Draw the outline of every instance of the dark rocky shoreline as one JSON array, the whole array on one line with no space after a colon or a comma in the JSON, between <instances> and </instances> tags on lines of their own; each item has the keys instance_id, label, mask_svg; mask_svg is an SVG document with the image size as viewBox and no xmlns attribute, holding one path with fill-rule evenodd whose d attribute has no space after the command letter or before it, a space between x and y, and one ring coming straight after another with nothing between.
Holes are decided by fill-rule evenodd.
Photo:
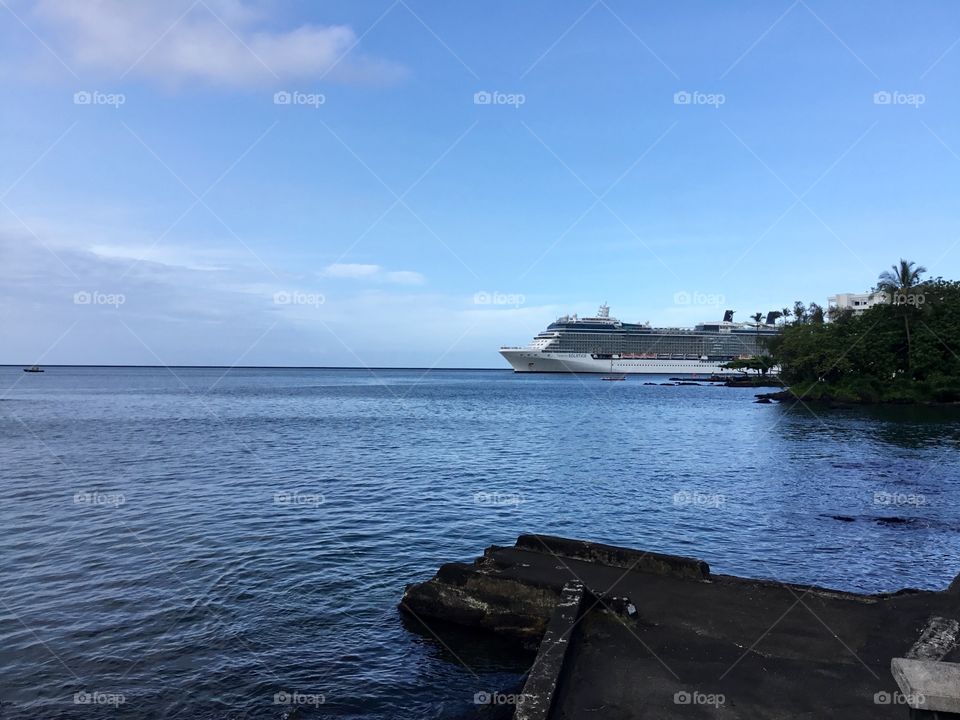
<instances>
[{"instance_id":1,"label":"dark rocky shoreline","mask_svg":"<svg viewBox=\"0 0 960 720\"><path fill-rule=\"evenodd\" d=\"M798 394L789 388L784 388L783 390L767 393L756 394L757 402L765 403L793 401L823 407L875 407L879 406L928 407L960 408L960 402L915 401L905 400L895 400L870 402L866 401L859 401L831 396L822 396L815 398L809 398Z\"/></svg>"},{"instance_id":2,"label":"dark rocky shoreline","mask_svg":"<svg viewBox=\"0 0 960 720\"><path fill-rule=\"evenodd\" d=\"M677 377L669 377L669 381L679 385L692 384L719 384L729 387L784 387L782 382L776 375L758 376L737 375L733 376L725 375L711 375L705 378Z\"/></svg>"}]
</instances>

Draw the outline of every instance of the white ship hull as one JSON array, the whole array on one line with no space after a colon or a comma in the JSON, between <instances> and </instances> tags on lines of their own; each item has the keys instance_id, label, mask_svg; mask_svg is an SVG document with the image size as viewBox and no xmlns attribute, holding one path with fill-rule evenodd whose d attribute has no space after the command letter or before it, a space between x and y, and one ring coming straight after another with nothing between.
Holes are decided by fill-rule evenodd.
<instances>
[{"instance_id":1,"label":"white ship hull","mask_svg":"<svg viewBox=\"0 0 960 720\"><path fill-rule=\"evenodd\" d=\"M699 360L682 360L631 358L598 358L586 353L553 353L530 349L503 348L499 352L510 364L516 372L543 373L593 373L616 374L661 374L684 375L725 374L736 375L740 373L722 367L717 361Z\"/></svg>"}]
</instances>

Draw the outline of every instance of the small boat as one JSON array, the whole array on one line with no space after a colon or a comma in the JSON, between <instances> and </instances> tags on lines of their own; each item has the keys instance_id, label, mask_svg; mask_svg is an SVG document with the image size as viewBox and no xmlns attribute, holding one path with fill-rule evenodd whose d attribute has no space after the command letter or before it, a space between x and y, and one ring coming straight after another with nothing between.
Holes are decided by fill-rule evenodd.
<instances>
[{"instance_id":1,"label":"small boat","mask_svg":"<svg viewBox=\"0 0 960 720\"><path fill-rule=\"evenodd\" d=\"M24 372L37 373L42 373L45 371L37 365L32 366L27 368L23 368Z\"/></svg>"}]
</instances>

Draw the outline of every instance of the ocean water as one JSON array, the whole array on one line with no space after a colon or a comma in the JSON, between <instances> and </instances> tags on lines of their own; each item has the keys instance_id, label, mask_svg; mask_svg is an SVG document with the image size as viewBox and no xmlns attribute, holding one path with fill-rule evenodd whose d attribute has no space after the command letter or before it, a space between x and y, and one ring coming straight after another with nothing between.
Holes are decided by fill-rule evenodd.
<instances>
[{"instance_id":1,"label":"ocean water","mask_svg":"<svg viewBox=\"0 0 960 720\"><path fill-rule=\"evenodd\" d=\"M516 685L530 658L480 637L405 621L395 608L407 583L428 579L443 562L473 559L490 543L509 544L523 531L556 534L703 558L715 571L864 591L945 587L960 570L960 415L935 409L826 410L752 403L754 390L713 387L644 385L660 377L605 383L592 376L520 376L503 371L55 368L36 376L0 367L0 718L286 718L366 718L455 718L475 716L474 694Z\"/></svg>"}]
</instances>

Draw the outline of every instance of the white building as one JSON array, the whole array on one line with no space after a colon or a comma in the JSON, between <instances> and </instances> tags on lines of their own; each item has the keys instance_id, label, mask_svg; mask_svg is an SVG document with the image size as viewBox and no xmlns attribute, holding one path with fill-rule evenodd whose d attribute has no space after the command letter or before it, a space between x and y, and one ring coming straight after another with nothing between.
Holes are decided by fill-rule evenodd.
<instances>
[{"instance_id":1,"label":"white building","mask_svg":"<svg viewBox=\"0 0 960 720\"><path fill-rule=\"evenodd\" d=\"M850 309L857 315L861 314L872 306L885 302L886 296L882 293L845 293L832 296L828 298L828 310L845 310Z\"/></svg>"}]
</instances>

